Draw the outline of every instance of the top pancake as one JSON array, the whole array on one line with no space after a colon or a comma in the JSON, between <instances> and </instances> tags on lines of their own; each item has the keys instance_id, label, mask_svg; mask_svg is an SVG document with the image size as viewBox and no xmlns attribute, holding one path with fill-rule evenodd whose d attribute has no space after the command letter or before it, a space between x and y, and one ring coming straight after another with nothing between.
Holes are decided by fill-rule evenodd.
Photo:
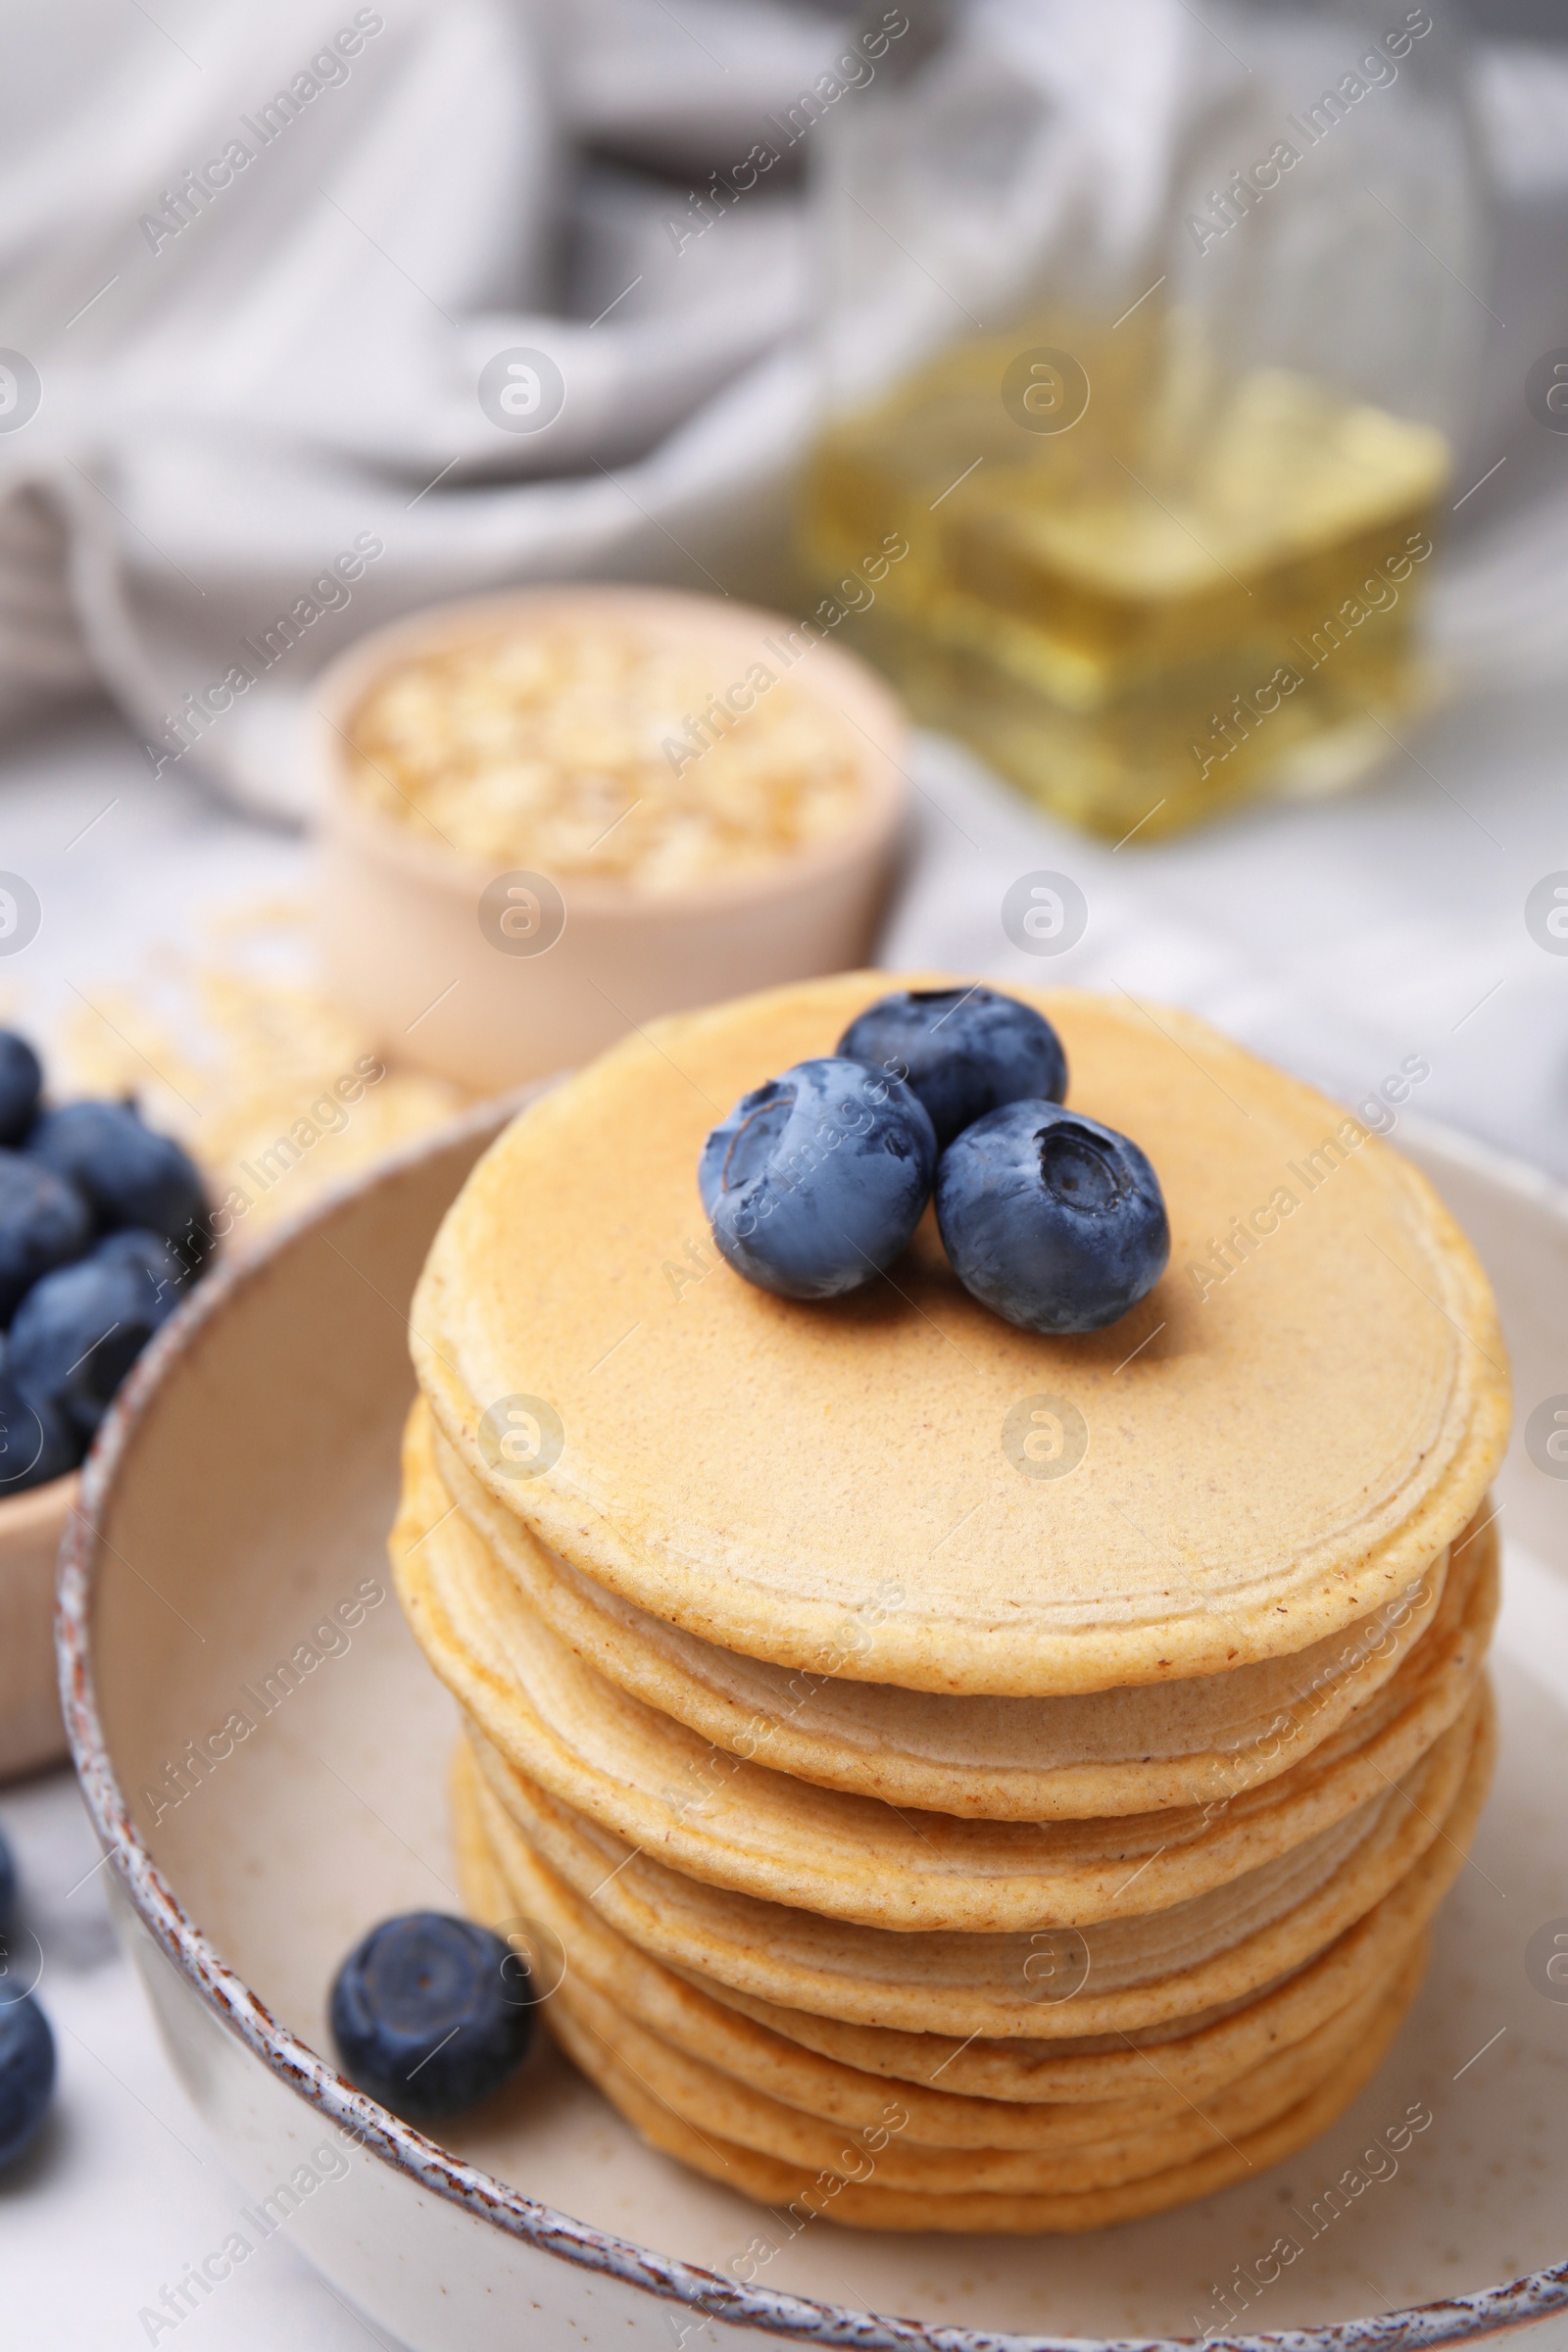
<instances>
[{"instance_id":1,"label":"top pancake","mask_svg":"<svg viewBox=\"0 0 1568 2352\"><path fill-rule=\"evenodd\" d=\"M1423 1178L1338 1107L1182 1013L1076 993L1016 991L1054 1019L1069 1055L1069 1105L1131 1135L1154 1162L1171 1215L1172 1263L1152 1297L1107 1332L1049 1340L1007 1326L964 1293L927 1230L891 1273L846 1299L813 1305L771 1298L729 1271L709 1241L695 1178L703 1136L745 1090L833 1044L892 976L860 972L659 1022L522 1113L478 1164L439 1232L414 1305L415 1363L448 1441L493 1496L583 1574L701 1639L785 1666L935 1691L1038 1695L1224 1672L1323 1641L1407 1588L1470 1518L1506 1443L1508 1384L1491 1293L1471 1250ZM499 1449L510 1410L561 1440L537 1460Z\"/></svg>"}]
</instances>

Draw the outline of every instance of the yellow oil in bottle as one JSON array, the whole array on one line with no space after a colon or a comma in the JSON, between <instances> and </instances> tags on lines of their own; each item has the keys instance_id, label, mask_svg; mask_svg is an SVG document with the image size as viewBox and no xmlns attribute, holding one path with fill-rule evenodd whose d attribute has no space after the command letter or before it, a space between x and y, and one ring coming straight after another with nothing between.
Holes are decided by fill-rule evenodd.
<instances>
[{"instance_id":1,"label":"yellow oil in bottle","mask_svg":"<svg viewBox=\"0 0 1568 2352\"><path fill-rule=\"evenodd\" d=\"M1331 789L1389 748L1385 730L1421 693L1411 626L1432 549L1431 524L1449 467L1449 443L1437 429L1345 399L1283 368L1219 372L1169 317L1099 332L1059 321L950 348L877 402L833 422L809 463L801 509L805 563L825 596L894 531L909 546L858 619L856 644L890 672L922 721L961 736L1054 812L1110 837L1152 837L1258 791Z\"/></svg>"}]
</instances>

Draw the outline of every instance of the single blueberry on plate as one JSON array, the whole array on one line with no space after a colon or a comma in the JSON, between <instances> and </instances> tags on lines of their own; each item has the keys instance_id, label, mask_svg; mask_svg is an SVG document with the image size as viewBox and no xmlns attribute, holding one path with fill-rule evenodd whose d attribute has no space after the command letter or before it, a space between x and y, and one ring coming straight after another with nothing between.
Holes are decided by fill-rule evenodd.
<instances>
[{"instance_id":1,"label":"single blueberry on plate","mask_svg":"<svg viewBox=\"0 0 1568 2352\"><path fill-rule=\"evenodd\" d=\"M852 1291L885 1268L906 1245L926 1204L936 1162L936 1139L924 1107L905 1085L851 1058L823 1057L803 1062L745 1096L707 1138L699 1162L699 1187L717 1248L733 1269L763 1290L800 1299L826 1299Z\"/></svg>"},{"instance_id":2,"label":"single blueberry on plate","mask_svg":"<svg viewBox=\"0 0 1568 2352\"><path fill-rule=\"evenodd\" d=\"M428 1911L390 1918L370 1931L345 1959L333 1984L330 2004L331 2030L345 2069L354 2083L411 2122L439 2118L474 2105L500 2087L524 2059L533 2032L533 1992L526 1969L502 1937L470 1922Z\"/></svg>"},{"instance_id":3,"label":"single blueberry on plate","mask_svg":"<svg viewBox=\"0 0 1568 2352\"><path fill-rule=\"evenodd\" d=\"M93 1243L93 1215L75 1186L26 1155L0 1147L0 1327L9 1322L24 1295L40 1277L83 1255Z\"/></svg>"},{"instance_id":4,"label":"single blueberry on plate","mask_svg":"<svg viewBox=\"0 0 1568 2352\"><path fill-rule=\"evenodd\" d=\"M200 1262L210 1243L209 1214L201 1179L193 1161L176 1142L148 1128L131 1102L81 1101L43 1113L25 1141L28 1154L75 1184L94 1209L101 1229L135 1227L152 1231L176 1244L192 1262Z\"/></svg>"},{"instance_id":5,"label":"single blueberry on plate","mask_svg":"<svg viewBox=\"0 0 1568 2352\"><path fill-rule=\"evenodd\" d=\"M1170 1243L1165 1205L1156 1175L1142 1150L1118 1132L1048 1101L1009 1103L975 1122L949 1147L939 1165L934 1193L939 1229L951 1262L968 1291L1010 1323L1041 1334L1082 1333L1111 1324L1152 1289L1168 1262Z\"/></svg>"},{"instance_id":6,"label":"single blueberry on plate","mask_svg":"<svg viewBox=\"0 0 1568 2352\"><path fill-rule=\"evenodd\" d=\"M25 1039L12 1031L0 1030L0 1147L13 1147L21 1142L33 1122L41 1091L42 1073L38 1056Z\"/></svg>"},{"instance_id":7,"label":"single blueberry on plate","mask_svg":"<svg viewBox=\"0 0 1568 2352\"><path fill-rule=\"evenodd\" d=\"M48 2112L55 2081L55 2047L48 2022L33 1996L29 1992L0 2005L0 2168L21 2157L36 2136Z\"/></svg>"},{"instance_id":8,"label":"single blueberry on plate","mask_svg":"<svg viewBox=\"0 0 1568 2352\"><path fill-rule=\"evenodd\" d=\"M89 1438L95 1432L126 1372L177 1302L178 1294L164 1271L164 1245L158 1235L114 1235L91 1256L41 1278L19 1306L9 1334L6 1369L15 1385L41 1413L51 1409Z\"/></svg>"},{"instance_id":9,"label":"single blueberry on plate","mask_svg":"<svg viewBox=\"0 0 1568 2352\"><path fill-rule=\"evenodd\" d=\"M76 1467L85 1449L85 1436L51 1405L37 1403L23 1394L5 1365L0 1365L0 1500L52 1481Z\"/></svg>"},{"instance_id":10,"label":"single blueberry on plate","mask_svg":"<svg viewBox=\"0 0 1568 2352\"><path fill-rule=\"evenodd\" d=\"M1054 1029L1036 1009L984 986L966 989L906 990L885 996L856 1018L839 1041L838 1054L905 1077L931 1116L941 1150L983 1114L1018 1099L1062 1101L1068 1084L1065 1056Z\"/></svg>"}]
</instances>

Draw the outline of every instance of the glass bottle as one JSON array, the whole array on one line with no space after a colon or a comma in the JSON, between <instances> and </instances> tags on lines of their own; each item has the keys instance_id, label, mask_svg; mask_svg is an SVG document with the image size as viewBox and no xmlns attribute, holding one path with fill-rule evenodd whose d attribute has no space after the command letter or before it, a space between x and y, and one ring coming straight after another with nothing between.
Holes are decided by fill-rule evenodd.
<instances>
[{"instance_id":1,"label":"glass bottle","mask_svg":"<svg viewBox=\"0 0 1568 2352\"><path fill-rule=\"evenodd\" d=\"M1261 791L1326 791L1362 772L1426 690L1415 623L1484 319L1479 211L1462 92L1463 35L1442 0L871 0L857 37L866 75L813 126L815 198L823 233L825 411L802 493L801 545L824 623L849 605L862 612L856 640L896 678L921 720L959 735L1054 811L1113 838L1154 835Z\"/></svg>"}]
</instances>

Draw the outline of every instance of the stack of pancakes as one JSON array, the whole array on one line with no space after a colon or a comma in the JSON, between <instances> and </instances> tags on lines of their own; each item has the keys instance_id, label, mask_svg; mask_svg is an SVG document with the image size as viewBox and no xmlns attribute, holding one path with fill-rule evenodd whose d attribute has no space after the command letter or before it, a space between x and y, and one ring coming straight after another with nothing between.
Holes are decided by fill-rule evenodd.
<instances>
[{"instance_id":1,"label":"stack of pancakes","mask_svg":"<svg viewBox=\"0 0 1568 2352\"><path fill-rule=\"evenodd\" d=\"M1054 1341L1011 1328L967 1297L927 1227L889 1275L844 1300L807 1306L748 1287L711 1250L695 1188L703 1135L745 1090L833 1044L888 978L858 973L664 1021L528 1109L482 1159L438 1235L412 1314L421 1395L409 1426L394 1564L410 1623L469 1722L454 1787L466 1899L555 1961L549 2018L570 2055L652 2144L770 2204L872 2228L1072 2230L1164 2208L1263 2169L1322 2130L1377 2068L1420 1984L1431 1917L1458 1870L1488 1785L1493 1730L1483 1664L1498 1585L1488 1483L1507 1440L1507 1377L1490 1291L1468 1246L1421 1176L1339 1109L1180 1013L1066 992L1037 998L1068 1052L1071 1105L1135 1137L1159 1172L1173 1226L1171 1266L1152 1296L1110 1331Z\"/></svg>"}]
</instances>

